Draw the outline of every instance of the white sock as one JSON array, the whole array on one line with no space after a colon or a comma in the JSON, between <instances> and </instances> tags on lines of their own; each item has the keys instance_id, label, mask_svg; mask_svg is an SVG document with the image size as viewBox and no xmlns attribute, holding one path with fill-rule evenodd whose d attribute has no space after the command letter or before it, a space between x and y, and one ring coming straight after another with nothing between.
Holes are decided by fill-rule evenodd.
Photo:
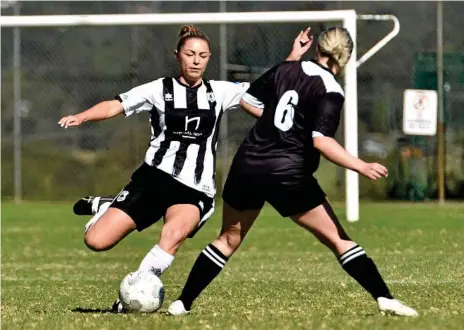
<instances>
[{"instance_id":1,"label":"white sock","mask_svg":"<svg viewBox=\"0 0 464 330\"><path fill-rule=\"evenodd\" d=\"M159 276L170 266L174 259L174 256L166 252L162 249L156 244L148 253L144 258L139 266L139 270L146 271L151 271L154 269L155 273Z\"/></svg>"}]
</instances>

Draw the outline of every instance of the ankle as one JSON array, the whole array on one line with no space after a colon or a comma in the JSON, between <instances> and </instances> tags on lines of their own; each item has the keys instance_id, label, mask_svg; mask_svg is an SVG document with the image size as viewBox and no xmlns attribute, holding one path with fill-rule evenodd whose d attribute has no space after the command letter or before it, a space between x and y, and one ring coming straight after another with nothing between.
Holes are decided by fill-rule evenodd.
<instances>
[{"instance_id":1,"label":"ankle","mask_svg":"<svg viewBox=\"0 0 464 330\"><path fill-rule=\"evenodd\" d=\"M340 257L342 255L351 249L359 245L355 242L354 241L340 240L335 246L337 252Z\"/></svg>"}]
</instances>

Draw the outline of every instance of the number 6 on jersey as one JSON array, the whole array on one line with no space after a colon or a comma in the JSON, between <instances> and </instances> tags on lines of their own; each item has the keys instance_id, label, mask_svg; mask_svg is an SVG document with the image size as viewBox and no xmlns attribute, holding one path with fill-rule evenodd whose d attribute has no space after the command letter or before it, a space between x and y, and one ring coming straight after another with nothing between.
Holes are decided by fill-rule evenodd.
<instances>
[{"instance_id":1,"label":"number 6 on jersey","mask_svg":"<svg viewBox=\"0 0 464 330\"><path fill-rule=\"evenodd\" d=\"M274 125L282 131L288 131L293 125L294 112L294 108L298 103L299 98L297 93L295 90L291 90L285 92L280 99L278 104L276 108L274 119Z\"/></svg>"}]
</instances>

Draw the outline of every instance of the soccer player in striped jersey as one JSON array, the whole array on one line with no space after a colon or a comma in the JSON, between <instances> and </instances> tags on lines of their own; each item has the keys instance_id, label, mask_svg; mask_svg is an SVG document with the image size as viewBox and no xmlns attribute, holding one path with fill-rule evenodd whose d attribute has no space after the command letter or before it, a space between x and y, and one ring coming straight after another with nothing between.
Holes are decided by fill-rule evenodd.
<instances>
[{"instance_id":1,"label":"soccer player in striped jersey","mask_svg":"<svg viewBox=\"0 0 464 330\"><path fill-rule=\"evenodd\" d=\"M181 30L175 54L180 67L180 77L164 77L140 86L117 96L116 100L102 102L84 112L62 118L59 123L63 128L78 126L87 121L104 120L123 114L127 116L137 113L146 112L150 115L151 129L151 140L143 163L132 175L130 181L115 198L91 198L85 199L75 205L75 213L87 214L98 213L86 224L85 243L91 250L102 251L110 249L134 230L142 231L163 217L164 223L159 241L141 262L139 270L150 270L160 275L170 266L178 249L187 237L192 237L211 215L214 210L216 149L221 115L230 108L237 107L242 96L249 87L249 83L235 83L224 81L207 80L202 78L211 55L210 39L195 27L185 25ZM302 56L300 47L289 55L288 59L297 60ZM303 40L308 31L300 33L294 43L294 48ZM121 306L117 302L115 307L120 311ZM99 203L105 206L99 208Z\"/></svg>"},{"instance_id":2,"label":"soccer player in striped jersey","mask_svg":"<svg viewBox=\"0 0 464 330\"><path fill-rule=\"evenodd\" d=\"M312 233L335 254L342 268L374 298L381 313L409 316L418 316L417 311L394 299L373 261L362 248L347 235L334 213L324 193L312 174L318 169L321 154L337 165L353 170L372 180L380 179L388 175L386 167L376 163L367 163L351 155L333 138L338 127L345 96L335 77L342 72L351 55L353 43L347 30L340 28L332 28L325 31L319 36L317 44L317 60L285 62L270 70L253 83L241 101L242 108L259 118L236 153L223 191L223 224L219 237L204 249L193 266L180 297L169 306L168 313L177 315L189 313L194 301L224 267L227 261L238 248L267 200L283 217L290 217L294 222Z\"/></svg>"}]
</instances>

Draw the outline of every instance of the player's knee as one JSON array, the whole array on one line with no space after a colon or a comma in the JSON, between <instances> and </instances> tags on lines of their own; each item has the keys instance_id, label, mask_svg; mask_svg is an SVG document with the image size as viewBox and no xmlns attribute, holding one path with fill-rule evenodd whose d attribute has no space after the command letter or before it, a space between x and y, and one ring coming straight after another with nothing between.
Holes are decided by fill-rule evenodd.
<instances>
[{"instance_id":1,"label":"player's knee","mask_svg":"<svg viewBox=\"0 0 464 330\"><path fill-rule=\"evenodd\" d=\"M84 238L84 242L89 249L96 252L104 251L108 250L113 246L106 242L101 238L98 237L90 232L86 234Z\"/></svg>"},{"instance_id":2,"label":"player's knee","mask_svg":"<svg viewBox=\"0 0 464 330\"><path fill-rule=\"evenodd\" d=\"M235 251L240 245L242 241L242 237L240 229L235 227L229 227L231 228L227 228L227 230L223 230L219 238L220 241L228 247L231 251Z\"/></svg>"},{"instance_id":3,"label":"player's knee","mask_svg":"<svg viewBox=\"0 0 464 330\"><path fill-rule=\"evenodd\" d=\"M181 243L185 240L188 235L188 232L183 228L179 226L169 225L171 224L165 224L163 227L161 234L161 240L162 240L173 246L175 246Z\"/></svg>"}]
</instances>

